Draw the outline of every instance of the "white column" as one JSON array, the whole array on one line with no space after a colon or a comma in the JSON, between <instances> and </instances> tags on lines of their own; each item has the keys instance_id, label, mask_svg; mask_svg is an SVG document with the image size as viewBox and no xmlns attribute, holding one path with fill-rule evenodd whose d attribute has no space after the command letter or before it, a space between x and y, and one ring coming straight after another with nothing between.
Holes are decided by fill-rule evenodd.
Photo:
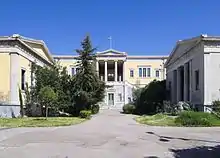
<instances>
[{"instance_id":1,"label":"white column","mask_svg":"<svg viewBox=\"0 0 220 158\"><path fill-rule=\"evenodd\" d=\"M171 86L172 90L172 94L170 95L172 95L171 99L172 97L172 102L176 103L177 101L177 70L173 70L173 77L172 88Z\"/></svg>"},{"instance_id":2,"label":"white column","mask_svg":"<svg viewBox=\"0 0 220 158\"><path fill-rule=\"evenodd\" d=\"M119 81L118 80L118 76L117 65L117 61L115 61L115 82Z\"/></svg>"},{"instance_id":3,"label":"white column","mask_svg":"<svg viewBox=\"0 0 220 158\"><path fill-rule=\"evenodd\" d=\"M99 77L99 61L97 59L96 64L96 68L97 74Z\"/></svg>"},{"instance_id":4,"label":"white column","mask_svg":"<svg viewBox=\"0 0 220 158\"><path fill-rule=\"evenodd\" d=\"M107 61L105 61L105 80L107 83Z\"/></svg>"},{"instance_id":5,"label":"white column","mask_svg":"<svg viewBox=\"0 0 220 158\"><path fill-rule=\"evenodd\" d=\"M11 52L10 55L10 103L16 105L20 105L19 100L19 89L18 89L20 85L19 83L20 79L19 80L20 75L20 71L21 71L19 68L19 54L18 54L15 52Z\"/></svg>"},{"instance_id":6,"label":"white column","mask_svg":"<svg viewBox=\"0 0 220 158\"><path fill-rule=\"evenodd\" d=\"M188 101L188 92L189 88L188 77L189 73L188 75L188 63L184 64L184 101Z\"/></svg>"},{"instance_id":7,"label":"white column","mask_svg":"<svg viewBox=\"0 0 220 158\"><path fill-rule=\"evenodd\" d=\"M123 81L125 81L125 60L123 63Z\"/></svg>"},{"instance_id":8,"label":"white column","mask_svg":"<svg viewBox=\"0 0 220 158\"><path fill-rule=\"evenodd\" d=\"M192 74L193 76L192 71L192 60L190 60L189 63L189 101L192 102L192 91L193 89L192 84L193 86L192 81L192 77L193 79Z\"/></svg>"},{"instance_id":9,"label":"white column","mask_svg":"<svg viewBox=\"0 0 220 158\"><path fill-rule=\"evenodd\" d=\"M177 70L177 87L176 85L177 91L177 101L178 103L181 99L180 100L181 94L181 90L180 92L181 88L180 83L181 82L180 73L180 67L178 67Z\"/></svg>"}]
</instances>

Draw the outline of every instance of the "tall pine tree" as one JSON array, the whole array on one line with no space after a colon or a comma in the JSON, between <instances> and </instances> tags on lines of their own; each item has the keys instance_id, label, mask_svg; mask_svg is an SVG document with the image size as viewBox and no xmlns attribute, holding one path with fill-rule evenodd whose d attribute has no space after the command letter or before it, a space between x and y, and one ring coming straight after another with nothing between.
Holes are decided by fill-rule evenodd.
<instances>
[{"instance_id":1,"label":"tall pine tree","mask_svg":"<svg viewBox=\"0 0 220 158\"><path fill-rule=\"evenodd\" d=\"M75 104L76 113L83 109L90 109L92 105L96 104L101 101L103 100L106 86L104 82L100 80L97 74L95 67L95 62L96 58L95 51L96 49L92 47L91 41L89 36L86 36L84 40L81 43L82 48L81 49L77 49L76 52L78 53L78 57L76 57L77 63L77 67L79 68L77 73L73 79L73 83L74 87L72 87L73 93L72 91L73 96L73 100Z\"/></svg>"}]
</instances>

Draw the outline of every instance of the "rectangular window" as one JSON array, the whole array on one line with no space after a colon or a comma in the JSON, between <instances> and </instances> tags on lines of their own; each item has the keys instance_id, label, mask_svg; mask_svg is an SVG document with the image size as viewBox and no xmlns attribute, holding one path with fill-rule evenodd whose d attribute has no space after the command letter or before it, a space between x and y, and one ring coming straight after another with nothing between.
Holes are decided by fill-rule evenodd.
<instances>
[{"instance_id":1,"label":"rectangular window","mask_svg":"<svg viewBox=\"0 0 220 158\"><path fill-rule=\"evenodd\" d=\"M130 77L134 77L134 70L130 70Z\"/></svg>"},{"instance_id":2,"label":"rectangular window","mask_svg":"<svg viewBox=\"0 0 220 158\"><path fill-rule=\"evenodd\" d=\"M79 68L76 68L76 73L80 72L79 71Z\"/></svg>"},{"instance_id":3,"label":"rectangular window","mask_svg":"<svg viewBox=\"0 0 220 158\"><path fill-rule=\"evenodd\" d=\"M131 97L128 97L128 103L131 103L132 102Z\"/></svg>"},{"instance_id":4,"label":"rectangular window","mask_svg":"<svg viewBox=\"0 0 220 158\"><path fill-rule=\"evenodd\" d=\"M139 77L142 77L142 68L139 68Z\"/></svg>"},{"instance_id":5,"label":"rectangular window","mask_svg":"<svg viewBox=\"0 0 220 158\"><path fill-rule=\"evenodd\" d=\"M155 72L155 76L158 78L159 78L159 74L160 76L159 71L160 70L156 70Z\"/></svg>"},{"instance_id":6,"label":"rectangular window","mask_svg":"<svg viewBox=\"0 0 220 158\"><path fill-rule=\"evenodd\" d=\"M21 90L25 90L25 72L26 72L23 68L21 71Z\"/></svg>"},{"instance_id":7,"label":"rectangular window","mask_svg":"<svg viewBox=\"0 0 220 158\"><path fill-rule=\"evenodd\" d=\"M72 73L71 71L73 77L75 74L75 68L73 68L71 69Z\"/></svg>"},{"instance_id":8,"label":"rectangular window","mask_svg":"<svg viewBox=\"0 0 220 158\"><path fill-rule=\"evenodd\" d=\"M143 77L146 77L146 68L143 68Z\"/></svg>"},{"instance_id":9,"label":"rectangular window","mask_svg":"<svg viewBox=\"0 0 220 158\"><path fill-rule=\"evenodd\" d=\"M195 73L195 89L198 90L199 90L199 70L196 70Z\"/></svg>"},{"instance_id":10,"label":"rectangular window","mask_svg":"<svg viewBox=\"0 0 220 158\"><path fill-rule=\"evenodd\" d=\"M151 75L151 68L147 68L147 77L150 77Z\"/></svg>"}]
</instances>

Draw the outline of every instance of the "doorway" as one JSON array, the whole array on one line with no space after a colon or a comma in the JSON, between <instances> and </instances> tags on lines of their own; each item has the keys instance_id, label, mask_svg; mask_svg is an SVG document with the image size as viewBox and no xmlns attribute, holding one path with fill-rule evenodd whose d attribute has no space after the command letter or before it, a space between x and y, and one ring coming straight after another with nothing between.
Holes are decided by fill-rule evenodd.
<instances>
[{"instance_id":1,"label":"doorway","mask_svg":"<svg viewBox=\"0 0 220 158\"><path fill-rule=\"evenodd\" d=\"M108 106L113 106L114 104L114 93L108 93Z\"/></svg>"}]
</instances>

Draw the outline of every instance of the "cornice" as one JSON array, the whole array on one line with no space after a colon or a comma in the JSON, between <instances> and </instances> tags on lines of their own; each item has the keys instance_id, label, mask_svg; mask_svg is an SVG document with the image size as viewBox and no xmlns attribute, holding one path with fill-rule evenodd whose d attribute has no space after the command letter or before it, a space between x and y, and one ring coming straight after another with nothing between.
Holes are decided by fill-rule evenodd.
<instances>
[{"instance_id":1,"label":"cornice","mask_svg":"<svg viewBox=\"0 0 220 158\"><path fill-rule=\"evenodd\" d=\"M28 54L41 61L44 63L46 63L50 65L53 64L47 60L43 58L34 51L30 47L26 47L28 46L19 40L12 39L14 40L0 40L0 47L3 47L10 48L8 47L17 48L22 51Z\"/></svg>"}]
</instances>

